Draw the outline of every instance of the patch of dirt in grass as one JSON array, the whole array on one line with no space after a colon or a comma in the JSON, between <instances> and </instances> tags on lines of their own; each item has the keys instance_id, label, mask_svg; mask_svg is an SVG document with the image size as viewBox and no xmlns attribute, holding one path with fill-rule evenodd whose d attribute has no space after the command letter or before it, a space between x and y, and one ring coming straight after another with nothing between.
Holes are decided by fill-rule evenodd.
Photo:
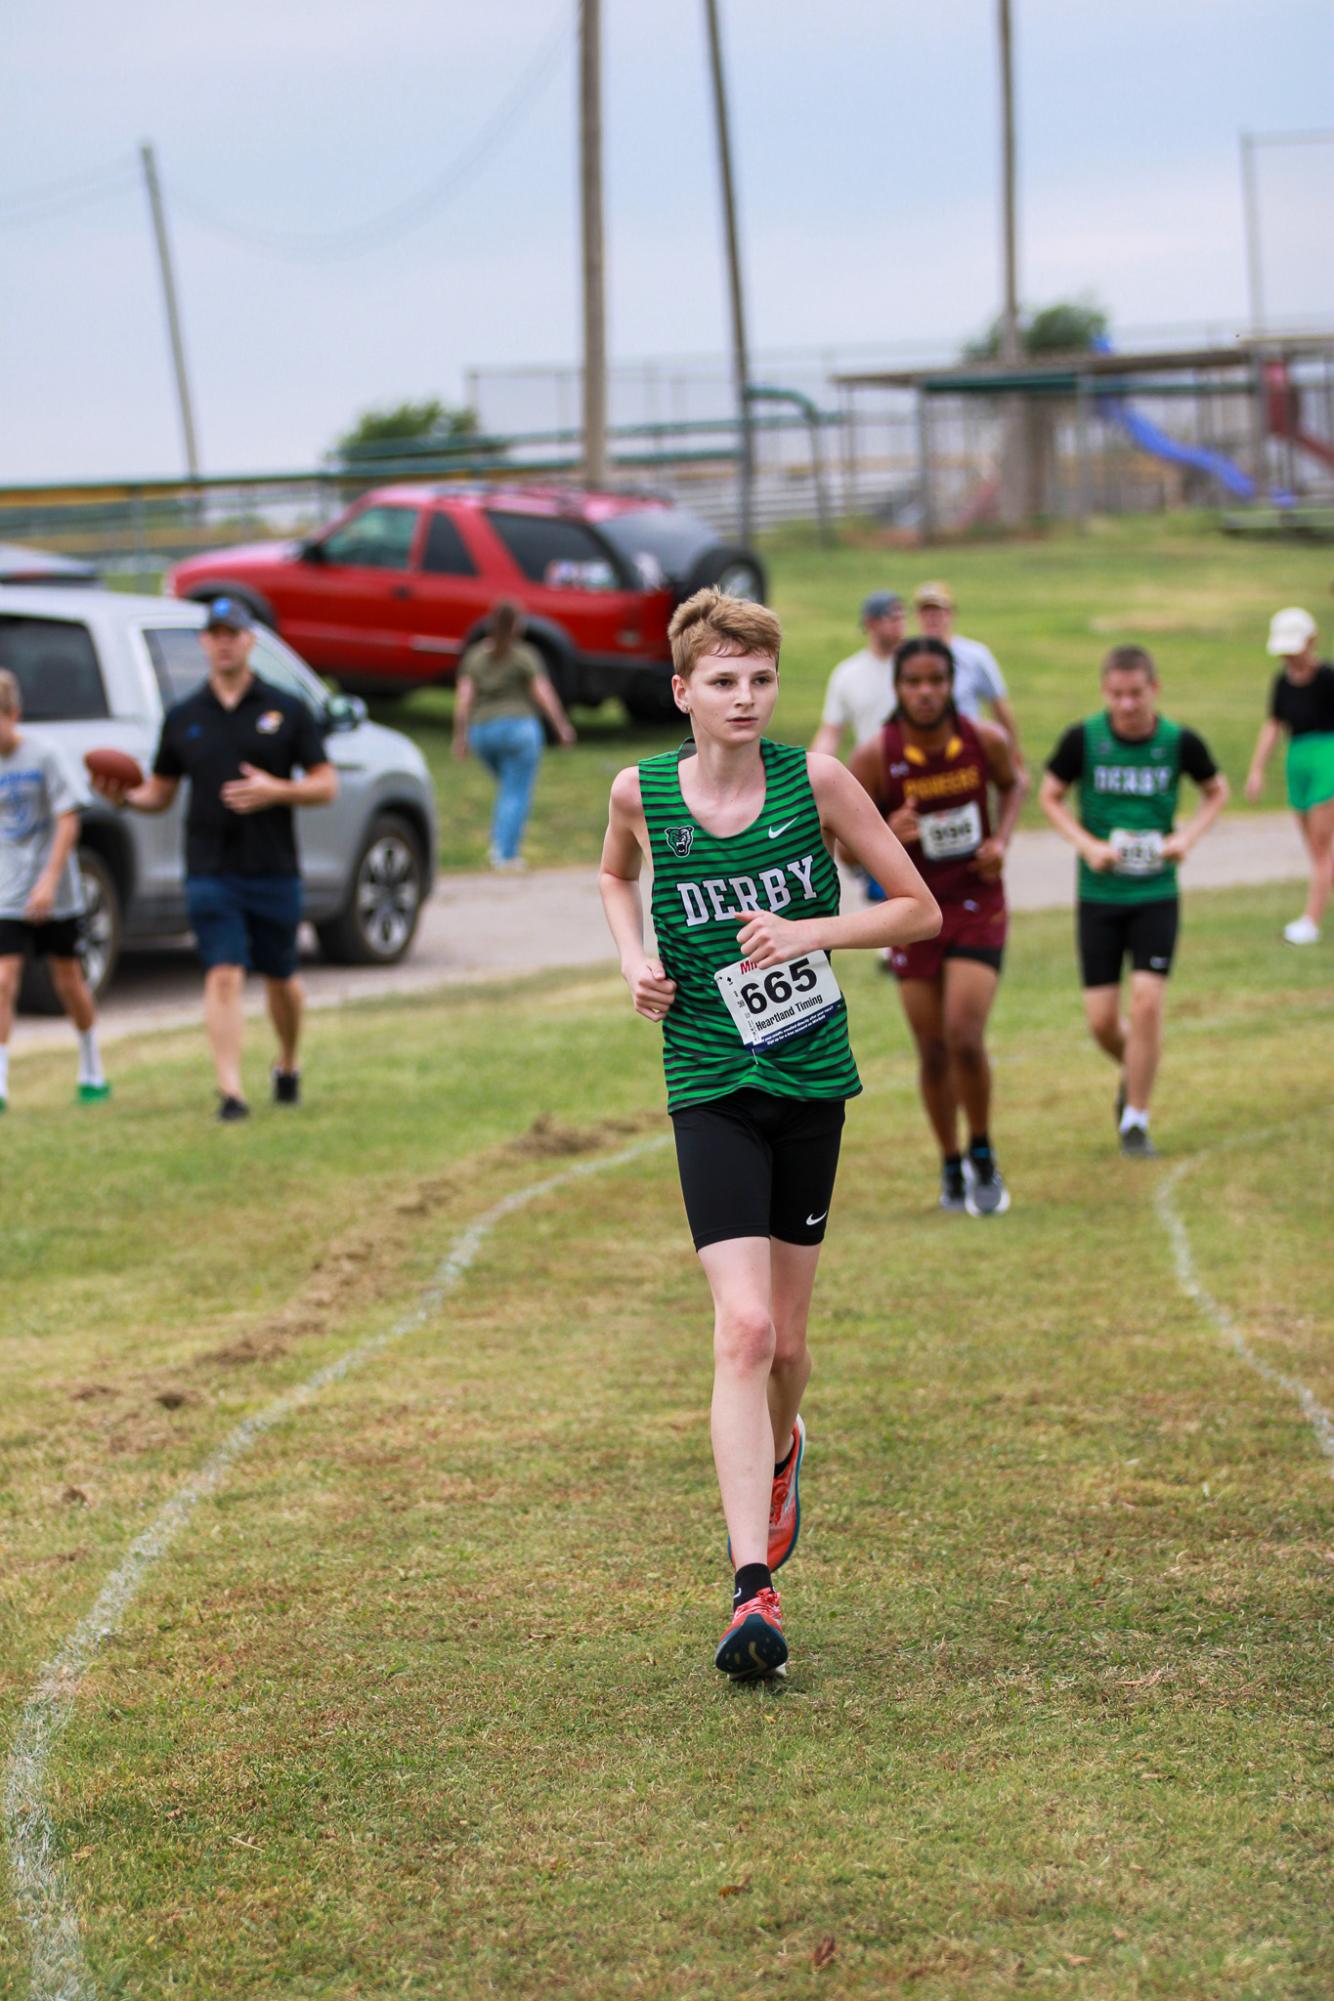
<instances>
[{"instance_id":1,"label":"patch of dirt in grass","mask_svg":"<svg viewBox=\"0 0 1334 2001\"><path fill-rule=\"evenodd\" d=\"M69 1393L72 1400L82 1402L89 1402L115 1396L117 1393L113 1386L98 1382L91 1382L75 1386Z\"/></svg>"},{"instance_id":2,"label":"patch of dirt in grass","mask_svg":"<svg viewBox=\"0 0 1334 2001\"><path fill-rule=\"evenodd\" d=\"M544 1158L561 1157L593 1152L616 1140L635 1136L660 1122L660 1113L647 1112L636 1116L608 1118L583 1127L568 1126L544 1113L535 1119L526 1133L509 1144L509 1152L523 1156Z\"/></svg>"}]
</instances>

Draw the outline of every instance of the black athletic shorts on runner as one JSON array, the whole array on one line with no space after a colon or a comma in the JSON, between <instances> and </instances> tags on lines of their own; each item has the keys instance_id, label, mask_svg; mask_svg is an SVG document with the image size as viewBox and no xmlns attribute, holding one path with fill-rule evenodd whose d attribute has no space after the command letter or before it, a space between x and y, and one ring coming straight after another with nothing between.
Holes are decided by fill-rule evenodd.
<instances>
[{"instance_id":1,"label":"black athletic shorts on runner","mask_svg":"<svg viewBox=\"0 0 1334 2001\"><path fill-rule=\"evenodd\" d=\"M1174 897L1130 904L1080 900L1077 907L1077 936L1084 988L1115 985L1120 982L1124 958L1129 955L1134 972L1151 972L1165 978L1171 971L1177 941L1179 922L1179 898Z\"/></svg>"},{"instance_id":2,"label":"black athletic shorts on runner","mask_svg":"<svg viewBox=\"0 0 1334 2001\"><path fill-rule=\"evenodd\" d=\"M79 958L83 924L80 917L67 917L34 923L24 919L0 919L0 957L33 955L37 957Z\"/></svg>"},{"instance_id":3,"label":"black athletic shorts on runner","mask_svg":"<svg viewBox=\"0 0 1334 2001\"><path fill-rule=\"evenodd\" d=\"M845 1114L844 1100L791 1100L746 1088L715 1100L681 1108L672 1113L683 1198L696 1249L738 1237L772 1237L797 1245L817 1245L823 1240L834 1187Z\"/></svg>"}]
</instances>

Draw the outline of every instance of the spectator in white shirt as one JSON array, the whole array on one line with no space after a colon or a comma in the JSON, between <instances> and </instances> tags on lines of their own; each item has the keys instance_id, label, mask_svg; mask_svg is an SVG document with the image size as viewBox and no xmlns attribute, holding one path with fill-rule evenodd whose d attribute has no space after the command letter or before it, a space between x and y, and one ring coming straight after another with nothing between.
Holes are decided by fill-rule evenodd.
<instances>
[{"instance_id":1,"label":"spectator in white shirt","mask_svg":"<svg viewBox=\"0 0 1334 2001\"><path fill-rule=\"evenodd\" d=\"M953 633L955 605L947 584L935 580L921 585L913 596L920 632L927 637L943 640L951 649L955 665L953 688L956 709L970 720L979 720L985 703L1010 740L1013 752L1019 754L1018 734L1006 684L994 655L984 643Z\"/></svg>"},{"instance_id":2,"label":"spectator in white shirt","mask_svg":"<svg viewBox=\"0 0 1334 2001\"><path fill-rule=\"evenodd\" d=\"M902 598L891 590L868 594L860 610L867 643L861 650L840 662L831 673L820 725L810 745L813 751L840 756L846 730L852 730L854 750L878 732L895 706L893 655L906 633L906 614Z\"/></svg>"}]
</instances>

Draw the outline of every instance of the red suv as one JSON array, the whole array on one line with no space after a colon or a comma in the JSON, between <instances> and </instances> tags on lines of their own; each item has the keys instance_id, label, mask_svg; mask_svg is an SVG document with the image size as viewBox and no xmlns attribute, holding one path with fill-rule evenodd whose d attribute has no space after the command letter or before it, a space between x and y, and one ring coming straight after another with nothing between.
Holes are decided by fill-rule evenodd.
<instances>
[{"instance_id":1,"label":"red suv","mask_svg":"<svg viewBox=\"0 0 1334 2001\"><path fill-rule=\"evenodd\" d=\"M540 650L564 701L591 704L619 695L632 717L645 721L673 716L666 628L677 602L708 583L762 601L766 588L764 568L754 553L720 543L711 528L686 511L656 499L533 487L489 488L403 484L371 491L331 525L307 540L234 547L186 560L169 573L166 589L177 596L204 601L225 593L242 599L313 667L357 693L404 693L426 684L452 684L463 649L483 630L491 607L502 596L517 599L526 608L528 640Z\"/></svg>"}]
</instances>

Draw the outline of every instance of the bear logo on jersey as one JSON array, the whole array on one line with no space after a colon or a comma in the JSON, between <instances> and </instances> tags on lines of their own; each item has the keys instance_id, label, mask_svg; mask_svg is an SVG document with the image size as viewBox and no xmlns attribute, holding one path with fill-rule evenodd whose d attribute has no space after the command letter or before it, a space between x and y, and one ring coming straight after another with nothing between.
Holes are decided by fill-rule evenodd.
<instances>
[{"instance_id":1,"label":"bear logo on jersey","mask_svg":"<svg viewBox=\"0 0 1334 2001\"><path fill-rule=\"evenodd\" d=\"M678 858L688 857L693 844L693 826L664 828L664 838L669 851Z\"/></svg>"}]
</instances>

